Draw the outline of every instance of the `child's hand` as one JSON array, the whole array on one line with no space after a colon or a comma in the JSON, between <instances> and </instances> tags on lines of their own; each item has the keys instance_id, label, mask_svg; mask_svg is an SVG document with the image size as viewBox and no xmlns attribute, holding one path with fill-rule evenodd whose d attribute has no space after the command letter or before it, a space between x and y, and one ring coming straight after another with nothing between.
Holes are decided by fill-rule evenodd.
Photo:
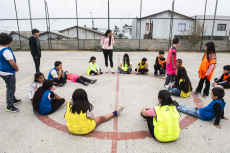
<instances>
[{"instance_id":1,"label":"child's hand","mask_svg":"<svg viewBox=\"0 0 230 153\"><path fill-rule=\"evenodd\" d=\"M225 120L228 120L227 116L226 118L225 116Z\"/></svg>"},{"instance_id":2,"label":"child's hand","mask_svg":"<svg viewBox=\"0 0 230 153\"><path fill-rule=\"evenodd\" d=\"M97 75L100 75L100 73L101 72L97 71Z\"/></svg>"},{"instance_id":3,"label":"child's hand","mask_svg":"<svg viewBox=\"0 0 230 153\"><path fill-rule=\"evenodd\" d=\"M19 66L17 64L17 68L16 72L20 71L19 70Z\"/></svg>"},{"instance_id":4,"label":"child's hand","mask_svg":"<svg viewBox=\"0 0 230 153\"><path fill-rule=\"evenodd\" d=\"M176 69L174 65L173 64L173 69Z\"/></svg>"},{"instance_id":5,"label":"child's hand","mask_svg":"<svg viewBox=\"0 0 230 153\"><path fill-rule=\"evenodd\" d=\"M220 129L223 128L219 125L213 125L216 127Z\"/></svg>"},{"instance_id":6,"label":"child's hand","mask_svg":"<svg viewBox=\"0 0 230 153\"><path fill-rule=\"evenodd\" d=\"M138 74L138 72L135 73Z\"/></svg>"}]
</instances>

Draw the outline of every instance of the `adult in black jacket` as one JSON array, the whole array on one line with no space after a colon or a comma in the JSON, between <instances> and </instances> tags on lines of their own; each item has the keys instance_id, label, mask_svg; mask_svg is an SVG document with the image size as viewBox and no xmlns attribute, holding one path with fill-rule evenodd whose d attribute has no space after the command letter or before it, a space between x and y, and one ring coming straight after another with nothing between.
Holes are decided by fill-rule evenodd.
<instances>
[{"instance_id":1,"label":"adult in black jacket","mask_svg":"<svg viewBox=\"0 0 230 153\"><path fill-rule=\"evenodd\" d=\"M33 29L32 31L33 37L32 35L29 39L29 43L31 54L33 58L35 64L36 72L40 72L40 63L41 53L40 42L38 38L39 36L39 30L35 29Z\"/></svg>"}]
</instances>

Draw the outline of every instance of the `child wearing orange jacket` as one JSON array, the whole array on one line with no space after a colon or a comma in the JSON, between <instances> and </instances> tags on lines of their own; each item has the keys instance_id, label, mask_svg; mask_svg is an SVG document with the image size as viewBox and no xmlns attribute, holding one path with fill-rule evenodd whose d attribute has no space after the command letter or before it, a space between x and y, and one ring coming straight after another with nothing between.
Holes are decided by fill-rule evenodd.
<instances>
[{"instance_id":1,"label":"child wearing orange jacket","mask_svg":"<svg viewBox=\"0 0 230 153\"><path fill-rule=\"evenodd\" d=\"M210 42L206 43L206 52L203 57L199 70L199 74L200 80L198 86L195 91L194 94L198 94L202 92L201 91L203 87L204 81L205 83L205 87L203 91L203 97L205 98L209 95L210 83L211 80L213 76L214 70L216 66L217 62L216 61L215 44L213 42Z\"/></svg>"}]
</instances>

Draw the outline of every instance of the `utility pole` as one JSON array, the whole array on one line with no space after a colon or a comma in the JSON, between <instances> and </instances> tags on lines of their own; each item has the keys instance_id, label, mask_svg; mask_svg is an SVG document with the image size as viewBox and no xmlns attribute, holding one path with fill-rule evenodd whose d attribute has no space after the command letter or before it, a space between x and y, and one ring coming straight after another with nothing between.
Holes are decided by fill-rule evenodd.
<instances>
[{"instance_id":1,"label":"utility pole","mask_svg":"<svg viewBox=\"0 0 230 153\"><path fill-rule=\"evenodd\" d=\"M92 23L92 29L94 29L94 23L93 19L92 12L89 13L91 13Z\"/></svg>"},{"instance_id":2,"label":"utility pole","mask_svg":"<svg viewBox=\"0 0 230 153\"><path fill-rule=\"evenodd\" d=\"M141 30L141 20L142 6L142 0L140 2L140 23L139 36L139 50L140 48L140 44Z\"/></svg>"},{"instance_id":3,"label":"utility pole","mask_svg":"<svg viewBox=\"0 0 230 153\"><path fill-rule=\"evenodd\" d=\"M77 33L78 47L78 51L79 49L79 36L78 23L78 15L77 4L77 0L75 0L76 4L76 11L77 25Z\"/></svg>"},{"instance_id":4,"label":"utility pole","mask_svg":"<svg viewBox=\"0 0 230 153\"><path fill-rule=\"evenodd\" d=\"M31 29L31 33L33 28L32 25L32 20L31 13L30 0L28 0L29 9L30 19Z\"/></svg>"},{"instance_id":5,"label":"utility pole","mask_svg":"<svg viewBox=\"0 0 230 153\"><path fill-rule=\"evenodd\" d=\"M174 0L173 0L172 5L171 19L170 23L170 27L169 40L169 49L171 45L172 32L173 24L173 20L174 6Z\"/></svg>"},{"instance_id":6,"label":"utility pole","mask_svg":"<svg viewBox=\"0 0 230 153\"><path fill-rule=\"evenodd\" d=\"M200 47L200 52L202 47L202 42L204 30L205 20L206 12L207 0L206 0L205 5L204 18L203 24L202 35Z\"/></svg>"},{"instance_id":7,"label":"utility pole","mask_svg":"<svg viewBox=\"0 0 230 153\"><path fill-rule=\"evenodd\" d=\"M20 39L21 36L20 35L19 26L17 12L16 4L15 0L14 0L15 10L17 22L18 30L19 39L20 45L20 50L22 48L21 43L21 37Z\"/></svg>"},{"instance_id":8,"label":"utility pole","mask_svg":"<svg viewBox=\"0 0 230 153\"><path fill-rule=\"evenodd\" d=\"M109 10L110 12L109 0L108 1L108 29L110 29L110 13Z\"/></svg>"},{"instance_id":9,"label":"utility pole","mask_svg":"<svg viewBox=\"0 0 230 153\"><path fill-rule=\"evenodd\" d=\"M218 2L218 0L216 0L215 12L214 17L213 25L212 29L211 42L213 39L213 35L215 23L216 14Z\"/></svg>"}]
</instances>

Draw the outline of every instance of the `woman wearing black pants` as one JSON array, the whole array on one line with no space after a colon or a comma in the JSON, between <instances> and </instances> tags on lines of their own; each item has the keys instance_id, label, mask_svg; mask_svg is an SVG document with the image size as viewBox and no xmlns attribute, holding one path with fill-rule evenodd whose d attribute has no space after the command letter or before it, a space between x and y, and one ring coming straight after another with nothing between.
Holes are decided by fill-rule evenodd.
<instances>
[{"instance_id":1,"label":"woman wearing black pants","mask_svg":"<svg viewBox=\"0 0 230 153\"><path fill-rule=\"evenodd\" d=\"M112 34L111 30L107 30L105 34L101 39L101 45L103 49L104 58L105 58L106 73L108 73L108 57L109 57L111 69L111 72L114 73L113 66L113 53L114 37L113 38Z\"/></svg>"}]
</instances>

